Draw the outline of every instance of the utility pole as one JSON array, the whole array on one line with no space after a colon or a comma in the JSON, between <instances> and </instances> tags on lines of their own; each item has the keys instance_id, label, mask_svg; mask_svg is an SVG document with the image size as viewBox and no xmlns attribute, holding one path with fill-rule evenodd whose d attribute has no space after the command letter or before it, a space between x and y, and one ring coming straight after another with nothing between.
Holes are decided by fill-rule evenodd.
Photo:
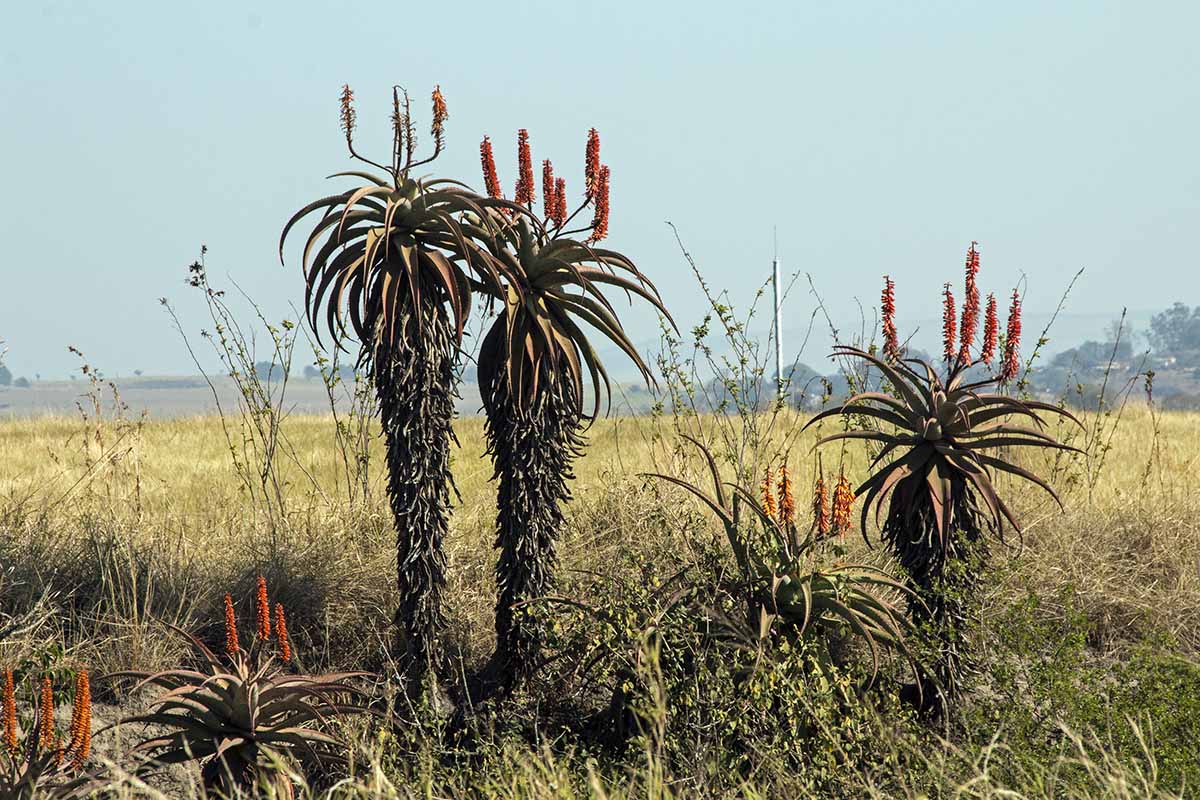
<instances>
[{"instance_id":1,"label":"utility pole","mask_svg":"<svg viewBox=\"0 0 1200 800\"><path fill-rule=\"evenodd\" d=\"M778 255L777 228L773 228L774 251L773 264L774 314L776 375L777 387L777 397L783 398L784 390L783 359L783 347L782 343L783 335L781 312L781 305L782 301L781 290L780 261Z\"/></svg>"}]
</instances>

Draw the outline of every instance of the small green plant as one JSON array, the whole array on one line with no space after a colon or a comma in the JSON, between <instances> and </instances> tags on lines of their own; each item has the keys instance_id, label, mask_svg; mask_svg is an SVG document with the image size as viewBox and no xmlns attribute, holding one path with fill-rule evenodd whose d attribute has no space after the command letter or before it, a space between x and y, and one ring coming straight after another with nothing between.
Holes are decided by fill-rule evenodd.
<instances>
[{"instance_id":1,"label":"small green plant","mask_svg":"<svg viewBox=\"0 0 1200 800\"><path fill-rule=\"evenodd\" d=\"M815 562L819 525L801 538L790 509L795 507L790 496L781 497L781 514L771 515L744 486L723 481L713 455L698 441L688 438L702 453L712 481L712 494L682 479L659 474L653 475L687 490L702 501L719 518L741 574L747 625L758 631L759 638L768 638L778 623L788 634L801 638L810 637L839 639L848 634L857 637L870 650L874 671L878 670L882 650L891 649L911 659L905 640L912 626L888 596L913 596L905 586L881 570L870 565L835 563L826 567ZM839 518L848 514L849 508L838 511Z\"/></svg>"},{"instance_id":2,"label":"small green plant","mask_svg":"<svg viewBox=\"0 0 1200 800\"><path fill-rule=\"evenodd\" d=\"M81 670L76 678L69 740L64 741L54 722L54 687L49 675L42 677L38 691L33 693L37 700L31 723L23 730L19 721L13 672L9 669L4 671L3 690L0 706L0 797L16 800L32 800L36 798L68 799L88 796L99 786L91 775L82 774L90 754L92 732L90 686L87 670Z\"/></svg>"},{"instance_id":3,"label":"small green plant","mask_svg":"<svg viewBox=\"0 0 1200 800\"><path fill-rule=\"evenodd\" d=\"M281 606L277 606L273 635L265 582L260 578L256 600L257 628L252 646L244 649L240 643L232 601L227 594L225 658L220 657L197 638L172 624L168 627L191 642L202 661L198 669L180 668L153 673L123 672L111 674L112 678L132 677L139 680L133 691L152 684L166 691L153 701L150 712L125 719L120 724L147 724L160 730L132 748L139 774L151 774L168 765L199 761L206 797L230 797L269 789L281 797L293 796L291 773L304 758L325 770L345 761L346 745L329 730L337 716L369 712L361 700L366 694L350 682L369 675L358 671L313 676L289 672L288 665L292 655Z\"/></svg>"}]
</instances>

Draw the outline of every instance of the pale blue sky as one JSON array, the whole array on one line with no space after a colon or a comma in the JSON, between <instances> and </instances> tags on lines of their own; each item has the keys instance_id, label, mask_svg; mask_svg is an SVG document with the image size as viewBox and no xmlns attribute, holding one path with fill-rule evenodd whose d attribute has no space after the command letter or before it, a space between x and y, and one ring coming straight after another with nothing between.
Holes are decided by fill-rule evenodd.
<instances>
[{"instance_id":1,"label":"pale blue sky","mask_svg":"<svg viewBox=\"0 0 1200 800\"><path fill-rule=\"evenodd\" d=\"M183 283L186 265L206 242L215 281L230 276L279 316L302 295L294 253L285 269L274 256L279 228L293 209L329 188L322 176L348 165L337 124L337 89L347 81L358 93L363 147L386 153L389 89L397 81L411 89L423 114L429 89L440 82L450 106L449 147L439 171L478 184L477 143L485 132L496 141L502 180L512 190L515 130L529 127L536 159L551 157L577 189L586 129L599 127L614 186L610 245L627 252L658 282L681 323L696 322L701 300L664 220L674 221L711 281L744 301L769 267L772 225L778 225L785 268L810 271L841 320L852 323L856 297L874 306L882 272L897 279L901 325L934 318L940 283L960 279L963 252L972 238L982 242L985 287L1004 293L1023 271L1030 277L1028 309L1049 312L1072 271L1088 268L1069 308L1103 317L1127 305L1141 313L1180 300L1200 303L1200 281L1191 236L1200 208L1200 47L1200 5L1186 2L1064 2L784 3L521 2L394 3L5 2L0 56L3 274L0 326L14 373L62 377L75 365L65 346L76 344L109 373L189 371L186 356L156 298L172 297L193 329L201 328L200 308ZM806 323L813 301L800 289L786 306L792 328ZM639 309L626 315L637 338L653 338L655 323ZM803 358L819 362L824 343Z\"/></svg>"}]
</instances>

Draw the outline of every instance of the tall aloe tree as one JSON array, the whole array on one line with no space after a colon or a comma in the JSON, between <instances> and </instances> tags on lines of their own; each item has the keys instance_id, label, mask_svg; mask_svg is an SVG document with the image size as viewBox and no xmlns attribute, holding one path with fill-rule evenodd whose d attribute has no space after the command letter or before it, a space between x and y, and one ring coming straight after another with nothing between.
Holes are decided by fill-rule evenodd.
<instances>
[{"instance_id":1,"label":"tall aloe tree","mask_svg":"<svg viewBox=\"0 0 1200 800\"><path fill-rule=\"evenodd\" d=\"M342 125L351 156L383 171L384 176L358 170L331 175L356 179L364 183L305 205L287 223L280 238L280 254L291 228L311 213L322 212L304 244L305 304L319 344L323 327L339 348L351 335L359 340L359 360L373 378L387 451L388 493L397 535L399 654L405 661L411 677L420 675L440 658L439 638L444 626L441 598L446 566L442 543L447 532L451 486L450 455L457 360L473 284L497 293L505 265L494 257L486 245L499 231L487 228L499 202L478 196L456 181L412 177L413 170L434 160L443 151L446 107L439 89L433 90L432 156L416 159L416 137L407 94L393 90L392 159L386 166L359 156L353 141L356 119L351 89L344 87L341 106ZM475 226L459 222L466 215L479 222Z\"/></svg>"},{"instance_id":2,"label":"tall aloe tree","mask_svg":"<svg viewBox=\"0 0 1200 800\"><path fill-rule=\"evenodd\" d=\"M948 695L959 689L967 662L963 632L978 589L989 535L1002 537L1006 521L1019 533L1018 519L997 490L994 479L999 474L1014 476L1043 489L1056 503L1060 500L1047 482L1014 460L1015 448L1079 451L1057 441L1047 429L1046 414L1079 421L1063 408L1035 400L1021 399L987 389L1017 379L1020 306L1015 294L998 371L980 376L979 369L990 369L996 352L998 326L994 298L989 298L983 340L978 351L973 351L979 301L975 280L979 259L973 245L968 257L967 294L959 340L956 336L956 316L948 284L945 290L944 339L945 366L942 372L926 361L904 357L894 331L892 284L886 277L884 290L885 344L880 355L849 347L836 347L835 355L860 360L876 368L893 392L863 392L812 418L805 428L834 415L875 423L875 427L852 429L822 438L817 445L846 440L872 441L880 448L871 466L880 465L856 491L855 496L863 497L861 523L864 539L872 507L878 524L886 506L882 537L903 568L914 593L910 609L914 621L931 629L940 649L936 666L937 678Z\"/></svg>"},{"instance_id":3,"label":"tall aloe tree","mask_svg":"<svg viewBox=\"0 0 1200 800\"><path fill-rule=\"evenodd\" d=\"M598 139L593 131L589 141L588 191L577 213L589 205L594 209L591 223L573 231L566 229L574 215L566 212L564 181L555 178L549 162L544 163L545 216L540 219L533 213L533 181L526 134L522 131L520 149L521 172L515 200L525 211L510 216L493 245L493 253L504 265L505 284L497 296L499 311L482 342L478 358L478 377L486 415L486 436L499 483L497 501L497 664L502 685L509 686L527 676L535 665L543 637L536 621L521 610L520 603L546 594L555 586L555 540L563 525L563 504L569 500L573 461L582 447L581 431L597 414L611 390L608 375L584 328L591 327L629 358L649 384L653 378L602 289L609 286L641 298L670 319L657 290L625 255L593 246L606 233L608 208L608 170L598 163ZM487 140L482 147L485 178L491 195L500 194ZM584 399L585 382L591 382L592 407L586 411ZM591 234L585 242L570 237L577 233Z\"/></svg>"}]
</instances>

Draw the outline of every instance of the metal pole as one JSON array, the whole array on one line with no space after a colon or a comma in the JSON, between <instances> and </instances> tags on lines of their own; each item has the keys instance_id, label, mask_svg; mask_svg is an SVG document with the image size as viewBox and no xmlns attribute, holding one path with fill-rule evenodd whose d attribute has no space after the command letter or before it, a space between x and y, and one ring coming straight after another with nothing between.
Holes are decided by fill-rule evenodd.
<instances>
[{"instance_id":1,"label":"metal pole","mask_svg":"<svg viewBox=\"0 0 1200 800\"><path fill-rule=\"evenodd\" d=\"M776 348L775 356L777 379L777 396L782 398L784 391L783 356L782 340L783 336L781 310L781 287L780 264L778 256L776 238L775 247L775 254L773 260L774 317Z\"/></svg>"}]
</instances>

